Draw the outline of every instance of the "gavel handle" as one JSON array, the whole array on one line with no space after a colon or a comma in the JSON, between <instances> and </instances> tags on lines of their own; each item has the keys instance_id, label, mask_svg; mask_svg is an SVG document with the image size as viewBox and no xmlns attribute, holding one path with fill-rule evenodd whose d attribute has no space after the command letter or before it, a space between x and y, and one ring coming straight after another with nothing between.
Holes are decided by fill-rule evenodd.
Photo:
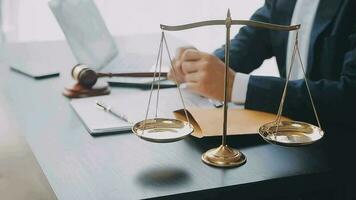
<instances>
[{"instance_id":1,"label":"gavel handle","mask_svg":"<svg viewBox=\"0 0 356 200\"><path fill-rule=\"evenodd\" d=\"M154 76L154 72L134 72L130 73L97 73L97 77L152 77ZM167 77L168 72L162 72L160 73L161 77ZM156 72L156 77L160 76L159 75L159 72Z\"/></svg>"}]
</instances>

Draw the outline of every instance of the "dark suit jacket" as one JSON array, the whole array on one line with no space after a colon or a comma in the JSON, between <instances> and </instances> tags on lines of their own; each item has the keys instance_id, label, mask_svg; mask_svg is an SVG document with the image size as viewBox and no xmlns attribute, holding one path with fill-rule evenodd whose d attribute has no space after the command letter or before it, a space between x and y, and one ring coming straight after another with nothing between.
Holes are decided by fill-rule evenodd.
<instances>
[{"instance_id":1,"label":"dark suit jacket","mask_svg":"<svg viewBox=\"0 0 356 200\"><path fill-rule=\"evenodd\" d=\"M356 1L350 0L320 0L311 34L307 68L307 78L322 126L348 124L356 121L355 115L356 107ZM280 102L286 75L286 52L288 37L288 32L274 31L244 26L231 41L230 67L238 72L249 73L260 66L264 60L276 56L278 67L282 78L259 76L251 76L249 82L245 105L246 108L276 113ZM299 120L315 123L315 119L304 80L296 80L289 83L283 115ZM251 19L266 22L285 25L290 25L296 0L266 0L265 5L254 13ZM224 49L220 48L213 53L224 61Z\"/></svg>"}]
</instances>

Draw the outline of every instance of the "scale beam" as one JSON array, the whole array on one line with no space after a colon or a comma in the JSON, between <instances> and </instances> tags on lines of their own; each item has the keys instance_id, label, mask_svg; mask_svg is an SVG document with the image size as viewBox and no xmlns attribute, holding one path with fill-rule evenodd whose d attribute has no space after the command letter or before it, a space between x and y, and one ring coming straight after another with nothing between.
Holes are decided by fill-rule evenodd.
<instances>
[{"instance_id":1,"label":"scale beam","mask_svg":"<svg viewBox=\"0 0 356 200\"><path fill-rule=\"evenodd\" d=\"M251 26L259 28L263 28L278 31L291 31L300 29L300 24L288 26L268 23L251 20L231 20L231 25L244 25ZM192 23L174 26L170 26L161 24L160 27L162 30L169 31L178 31L191 29L200 27L209 26L222 25L226 26L226 20L209 20L207 21L203 21Z\"/></svg>"}]
</instances>

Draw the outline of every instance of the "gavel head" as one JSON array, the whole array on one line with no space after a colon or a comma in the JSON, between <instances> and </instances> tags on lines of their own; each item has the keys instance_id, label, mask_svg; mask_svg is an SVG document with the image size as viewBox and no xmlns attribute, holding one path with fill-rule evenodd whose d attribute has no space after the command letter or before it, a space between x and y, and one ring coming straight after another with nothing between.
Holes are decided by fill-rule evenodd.
<instances>
[{"instance_id":1,"label":"gavel head","mask_svg":"<svg viewBox=\"0 0 356 200\"><path fill-rule=\"evenodd\" d=\"M78 64L74 66L71 72L72 77L76 80L77 80L80 85L87 88L92 88L95 84L97 81L98 77L96 72L85 65L83 64Z\"/></svg>"}]
</instances>

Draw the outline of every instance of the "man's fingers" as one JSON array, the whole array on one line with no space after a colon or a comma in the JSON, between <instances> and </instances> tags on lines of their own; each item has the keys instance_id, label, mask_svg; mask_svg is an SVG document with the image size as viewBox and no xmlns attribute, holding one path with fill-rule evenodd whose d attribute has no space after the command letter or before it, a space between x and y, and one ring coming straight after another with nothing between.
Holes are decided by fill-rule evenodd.
<instances>
[{"instance_id":1,"label":"man's fingers","mask_svg":"<svg viewBox=\"0 0 356 200\"><path fill-rule=\"evenodd\" d=\"M191 46L187 46L185 47L181 47L176 50L176 55L174 59L173 60L173 69L171 68L168 74L167 78L171 80L175 80L179 83L185 82L184 78L185 74L182 68L183 59L183 55L187 53L185 52L188 51L188 56L189 60L191 58L195 58L189 51L197 51L196 48L195 48Z\"/></svg>"},{"instance_id":2,"label":"man's fingers","mask_svg":"<svg viewBox=\"0 0 356 200\"><path fill-rule=\"evenodd\" d=\"M175 74L171 69L168 73L167 78L172 81L174 82L181 83L185 82L183 74L182 76Z\"/></svg>"},{"instance_id":3,"label":"man's fingers","mask_svg":"<svg viewBox=\"0 0 356 200\"><path fill-rule=\"evenodd\" d=\"M197 72L193 73L190 73L185 75L185 81L189 83L190 82L196 83L200 81L199 80L201 79L201 73Z\"/></svg>"},{"instance_id":4,"label":"man's fingers","mask_svg":"<svg viewBox=\"0 0 356 200\"><path fill-rule=\"evenodd\" d=\"M178 48L176 49L175 58L176 60L180 60L182 56L182 55L186 49L183 47Z\"/></svg>"},{"instance_id":5,"label":"man's fingers","mask_svg":"<svg viewBox=\"0 0 356 200\"><path fill-rule=\"evenodd\" d=\"M189 91L196 93L196 94L204 96L204 95L201 91L200 85L198 83L192 82L189 82L181 84L181 87Z\"/></svg>"},{"instance_id":6,"label":"man's fingers","mask_svg":"<svg viewBox=\"0 0 356 200\"><path fill-rule=\"evenodd\" d=\"M201 55L199 51L195 49L187 49L187 51L186 49L182 55L181 60L186 61L195 61L201 59Z\"/></svg>"},{"instance_id":7,"label":"man's fingers","mask_svg":"<svg viewBox=\"0 0 356 200\"><path fill-rule=\"evenodd\" d=\"M179 84L180 83L184 82L184 72L182 70L182 65L180 61L179 60L175 60L173 68L171 68L169 72L167 78L170 80L174 80L172 81L176 80Z\"/></svg>"},{"instance_id":8,"label":"man's fingers","mask_svg":"<svg viewBox=\"0 0 356 200\"><path fill-rule=\"evenodd\" d=\"M177 60L181 59L182 56L185 51L189 49L195 49L196 51L196 48L192 46L185 46L183 47L177 48L175 53L175 57Z\"/></svg>"},{"instance_id":9,"label":"man's fingers","mask_svg":"<svg viewBox=\"0 0 356 200\"><path fill-rule=\"evenodd\" d=\"M192 82L187 82L182 84L181 83L181 87L185 89L187 89L191 91L195 91L193 92L197 91L198 87L199 87L198 83Z\"/></svg>"},{"instance_id":10,"label":"man's fingers","mask_svg":"<svg viewBox=\"0 0 356 200\"><path fill-rule=\"evenodd\" d=\"M191 73L199 71L199 63L195 61L184 61L181 65L182 72L185 74Z\"/></svg>"}]
</instances>

